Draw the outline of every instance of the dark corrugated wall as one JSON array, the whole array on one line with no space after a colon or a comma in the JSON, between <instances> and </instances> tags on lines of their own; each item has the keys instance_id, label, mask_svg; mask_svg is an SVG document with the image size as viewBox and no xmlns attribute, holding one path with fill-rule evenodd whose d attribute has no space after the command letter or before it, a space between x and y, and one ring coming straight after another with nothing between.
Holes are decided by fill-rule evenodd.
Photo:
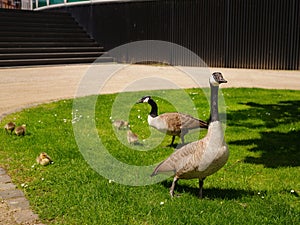
<instances>
[{"instance_id":1,"label":"dark corrugated wall","mask_svg":"<svg viewBox=\"0 0 300 225\"><path fill-rule=\"evenodd\" d=\"M227 7L228 23L228 35L225 67L256 68L283 69L299 69L299 23L299 12L299 0L230 0Z\"/></svg>"},{"instance_id":2,"label":"dark corrugated wall","mask_svg":"<svg viewBox=\"0 0 300 225\"><path fill-rule=\"evenodd\" d=\"M160 0L158 1L135 1L123 3L96 4L65 7L61 9L70 11L80 24L101 44L108 50L129 42L141 40L162 40L178 44L187 48L199 55L210 67L218 67L246 68L265 69L283 69L300 70L300 0ZM189 65L189 59L182 59L181 65Z\"/></svg>"}]
</instances>

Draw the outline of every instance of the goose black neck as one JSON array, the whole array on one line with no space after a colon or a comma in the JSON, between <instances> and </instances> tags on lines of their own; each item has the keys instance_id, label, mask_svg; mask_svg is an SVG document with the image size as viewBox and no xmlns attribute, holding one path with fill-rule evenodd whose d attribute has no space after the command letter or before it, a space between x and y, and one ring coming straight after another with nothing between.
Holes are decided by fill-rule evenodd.
<instances>
[{"instance_id":1,"label":"goose black neck","mask_svg":"<svg viewBox=\"0 0 300 225\"><path fill-rule=\"evenodd\" d=\"M150 103L151 107L150 116L153 117L157 117L158 115L158 110L157 105L153 99L149 99L148 102L149 105Z\"/></svg>"},{"instance_id":2,"label":"goose black neck","mask_svg":"<svg viewBox=\"0 0 300 225\"><path fill-rule=\"evenodd\" d=\"M219 87L217 86L212 86L211 84L211 122L218 121L219 121L218 102L218 93Z\"/></svg>"}]
</instances>

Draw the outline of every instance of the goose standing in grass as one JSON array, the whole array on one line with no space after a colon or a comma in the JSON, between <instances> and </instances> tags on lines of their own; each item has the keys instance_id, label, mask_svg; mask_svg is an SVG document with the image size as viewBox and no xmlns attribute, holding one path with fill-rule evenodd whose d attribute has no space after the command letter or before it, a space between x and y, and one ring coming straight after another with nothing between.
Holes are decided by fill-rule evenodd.
<instances>
[{"instance_id":1,"label":"goose standing in grass","mask_svg":"<svg viewBox=\"0 0 300 225\"><path fill-rule=\"evenodd\" d=\"M165 113L158 115L158 108L156 103L150 96L146 96L142 98L136 103L147 103L151 106L151 110L148 116L148 124L158 130L162 132L172 136L172 140L170 146L174 146L175 135L176 136L180 137L183 145L184 143L184 136L191 130L200 128L204 129L208 129L208 123L202 120L193 117L189 115L177 112L173 112Z\"/></svg>"},{"instance_id":2,"label":"goose standing in grass","mask_svg":"<svg viewBox=\"0 0 300 225\"><path fill-rule=\"evenodd\" d=\"M137 134L133 133L130 129L127 131L127 139L129 144L137 144L138 142L138 138Z\"/></svg>"},{"instance_id":3,"label":"goose standing in grass","mask_svg":"<svg viewBox=\"0 0 300 225\"><path fill-rule=\"evenodd\" d=\"M26 131L26 126L24 123L23 125L15 128L15 134L18 136L22 135L23 137L25 135Z\"/></svg>"},{"instance_id":4,"label":"goose standing in grass","mask_svg":"<svg viewBox=\"0 0 300 225\"><path fill-rule=\"evenodd\" d=\"M10 130L11 135L14 130L16 125L14 124L16 123L11 122L7 123L4 127L5 131L8 133Z\"/></svg>"},{"instance_id":5,"label":"goose standing in grass","mask_svg":"<svg viewBox=\"0 0 300 225\"><path fill-rule=\"evenodd\" d=\"M52 164L53 162L49 155L47 153L43 152L36 158L37 163L41 165L45 166L49 164Z\"/></svg>"},{"instance_id":6,"label":"goose standing in grass","mask_svg":"<svg viewBox=\"0 0 300 225\"><path fill-rule=\"evenodd\" d=\"M151 176L153 176L159 173L170 172L174 172L174 178L170 190L170 195L174 197L174 189L178 179L190 179L199 178L199 197L202 198L202 194L203 182L206 177L216 172L224 166L228 159L229 155L229 151L224 139L224 134L220 120L219 122L218 103L218 94L219 84L227 82L219 71L212 74L209 80L211 89L211 122L210 122L207 135L202 139L188 144L179 149L158 165L155 169Z\"/></svg>"}]
</instances>

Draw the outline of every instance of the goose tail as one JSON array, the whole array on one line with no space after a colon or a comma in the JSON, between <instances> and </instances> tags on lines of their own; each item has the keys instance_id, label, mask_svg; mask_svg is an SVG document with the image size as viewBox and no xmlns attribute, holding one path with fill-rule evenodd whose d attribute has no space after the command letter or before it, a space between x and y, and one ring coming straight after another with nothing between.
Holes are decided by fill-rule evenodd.
<instances>
[{"instance_id":1,"label":"goose tail","mask_svg":"<svg viewBox=\"0 0 300 225\"><path fill-rule=\"evenodd\" d=\"M199 120L199 124L200 128L203 128L208 129L209 124L208 123L204 121L199 119L198 122Z\"/></svg>"},{"instance_id":2,"label":"goose tail","mask_svg":"<svg viewBox=\"0 0 300 225\"><path fill-rule=\"evenodd\" d=\"M160 163L159 162L159 166L158 164L151 175L151 177L152 177L158 174L159 168L164 161Z\"/></svg>"},{"instance_id":3,"label":"goose tail","mask_svg":"<svg viewBox=\"0 0 300 225\"><path fill-rule=\"evenodd\" d=\"M166 173L171 172L175 173L175 170L173 166L171 166L169 161L167 160L164 161L158 164L151 175L151 177L152 177L158 174L159 173Z\"/></svg>"}]
</instances>

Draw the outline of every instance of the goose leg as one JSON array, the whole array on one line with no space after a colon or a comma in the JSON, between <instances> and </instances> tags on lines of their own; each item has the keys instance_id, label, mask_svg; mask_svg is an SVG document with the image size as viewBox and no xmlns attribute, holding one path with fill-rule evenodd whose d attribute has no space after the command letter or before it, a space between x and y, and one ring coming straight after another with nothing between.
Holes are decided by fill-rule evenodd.
<instances>
[{"instance_id":1,"label":"goose leg","mask_svg":"<svg viewBox=\"0 0 300 225\"><path fill-rule=\"evenodd\" d=\"M204 180L205 178L201 179L199 179L199 198L203 198L203 188Z\"/></svg>"},{"instance_id":2,"label":"goose leg","mask_svg":"<svg viewBox=\"0 0 300 225\"><path fill-rule=\"evenodd\" d=\"M175 136L172 136L172 141L170 145L168 146L172 147L174 144Z\"/></svg>"},{"instance_id":3,"label":"goose leg","mask_svg":"<svg viewBox=\"0 0 300 225\"><path fill-rule=\"evenodd\" d=\"M186 129L182 129L181 133L180 134L181 141L183 146L185 142L184 141L184 137L188 132L188 130Z\"/></svg>"},{"instance_id":4,"label":"goose leg","mask_svg":"<svg viewBox=\"0 0 300 225\"><path fill-rule=\"evenodd\" d=\"M184 134L180 136L182 144L183 146L184 142Z\"/></svg>"},{"instance_id":5,"label":"goose leg","mask_svg":"<svg viewBox=\"0 0 300 225\"><path fill-rule=\"evenodd\" d=\"M175 176L174 177L172 184L170 188L170 193L171 197L174 197L174 189L176 184L178 180L178 178L179 177Z\"/></svg>"}]
</instances>

